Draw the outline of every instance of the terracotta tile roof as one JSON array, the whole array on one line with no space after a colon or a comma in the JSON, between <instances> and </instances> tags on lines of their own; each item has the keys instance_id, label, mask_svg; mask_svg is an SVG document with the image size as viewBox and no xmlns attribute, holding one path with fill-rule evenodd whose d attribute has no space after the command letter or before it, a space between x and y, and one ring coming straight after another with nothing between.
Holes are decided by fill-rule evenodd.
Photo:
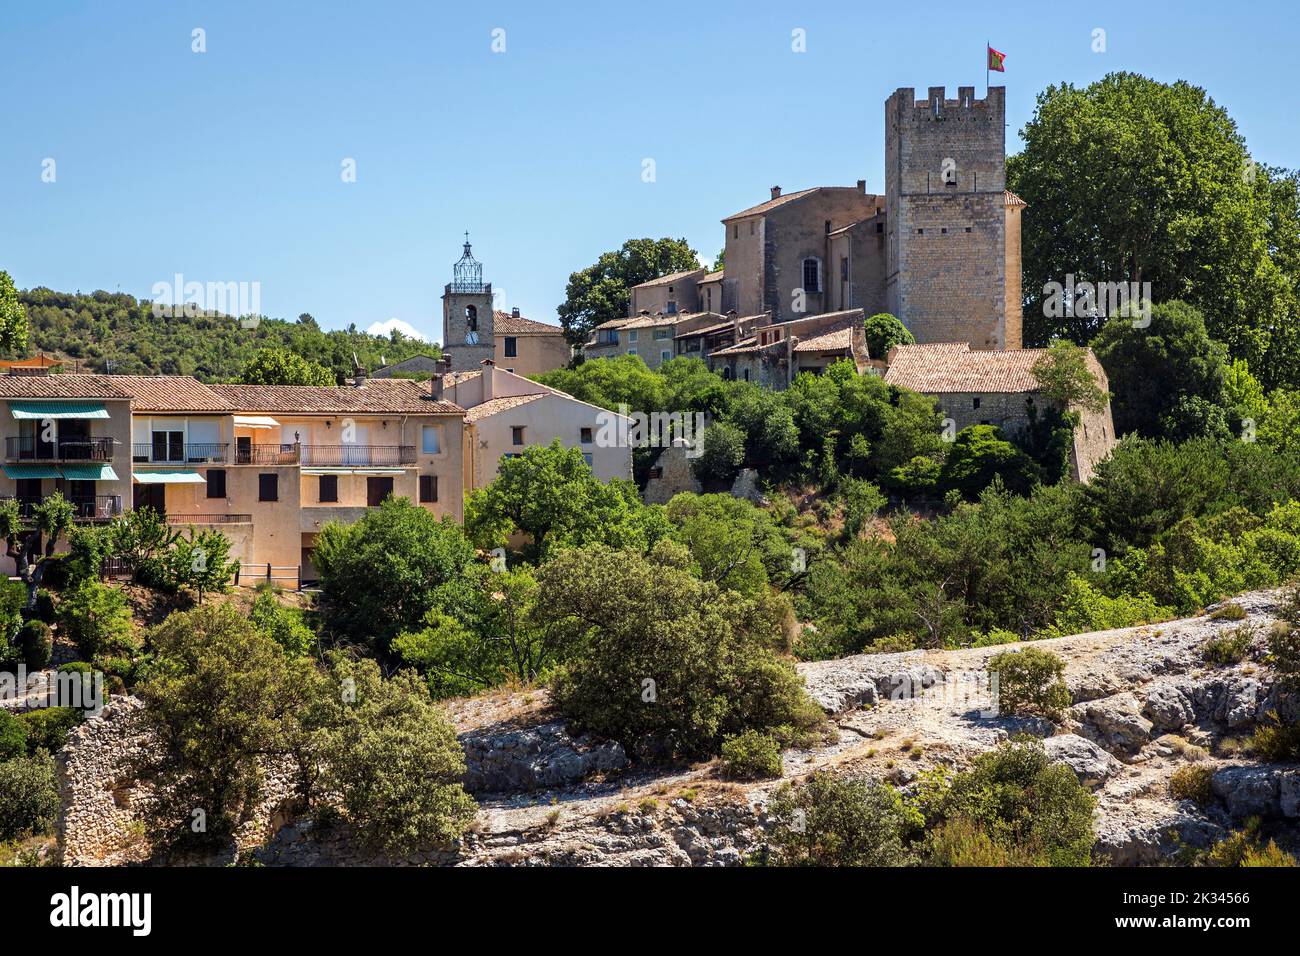
<instances>
[{"instance_id":1,"label":"terracotta tile roof","mask_svg":"<svg viewBox=\"0 0 1300 956\"><path fill-rule=\"evenodd\" d=\"M704 283L708 282L719 281L723 279L725 274L725 269L708 273L699 280L699 283Z\"/></svg>"},{"instance_id":2,"label":"terracotta tile roof","mask_svg":"<svg viewBox=\"0 0 1300 956\"><path fill-rule=\"evenodd\" d=\"M209 387L226 401L228 410L235 412L282 414L338 414L361 413L440 414L463 414L463 409L452 402L427 398L430 389L427 384L404 379L370 379L362 387L346 386L324 387L311 386L215 385Z\"/></svg>"},{"instance_id":3,"label":"terracotta tile roof","mask_svg":"<svg viewBox=\"0 0 1300 956\"><path fill-rule=\"evenodd\" d=\"M1034 365L1047 351L1043 349L1018 349L1002 351L971 350L968 343L944 343L925 345L901 345L891 352L885 378L887 383L925 394L960 393L1015 393L1036 391L1041 387L1032 371Z\"/></svg>"},{"instance_id":4,"label":"terracotta tile roof","mask_svg":"<svg viewBox=\"0 0 1300 956\"><path fill-rule=\"evenodd\" d=\"M783 195L752 207L748 208L724 218L721 222L727 222L734 219L763 214L787 203L811 194L822 187L813 187Z\"/></svg>"},{"instance_id":5,"label":"terracotta tile roof","mask_svg":"<svg viewBox=\"0 0 1300 956\"><path fill-rule=\"evenodd\" d=\"M554 335L561 336L565 333L561 327L494 310L494 333L515 336L542 335Z\"/></svg>"},{"instance_id":6,"label":"terracotta tile roof","mask_svg":"<svg viewBox=\"0 0 1300 956\"><path fill-rule=\"evenodd\" d=\"M651 287L665 284L707 271L701 267L694 269L684 270L665 275L639 284L631 288L640 288Z\"/></svg>"},{"instance_id":7,"label":"terracotta tile roof","mask_svg":"<svg viewBox=\"0 0 1300 956\"><path fill-rule=\"evenodd\" d=\"M707 326L690 331L679 333L673 337L679 339L712 334L722 331L733 329L733 322L727 321L718 324Z\"/></svg>"},{"instance_id":8,"label":"terracotta tile roof","mask_svg":"<svg viewBox=\"0 0 1300 956\"><path fill-rule=\"evenodd\" d=\"M111 377L134 395L132 406L134 411L178 411L229 412L230 406L228 401L208 386L189 376L168 376L119 375Z\"/></svg>"},{"instance_id":9,"label":"terracotta tile roof","mask_svg":"<svg viewBox=\"0 0 1300 956\"><path fill-rule=\"evenodd\" d=\"M495 398L479 404L467 410L465 414L466 421L472 423L497 414L532 402L547 397L552 394L564 394L548 392L541 393Z\"/></svg>"},{"instance_id":10,"label":"terracotta tile roof","mask_svg":"<svg viewBox=\"0 0 1300 956\"><path fill-rule=\"evenodd\" d=\"M659 313L647 316L639 315L626 320L619 328L623 329L634 329L651 328L668 325L674 325L684 320L700 314L700 313L679 312L668 314Z\"/></svg>"},{"instance_id":11,"label":"terracotta tile roof","mask_svg":"<svg viewBox=\"0 0 1300 956\"><path fill-rule=\"evenodd\" d=\"M1026 202L1013 192L1006 190L1004 196L1006 206L1027 206Z\"/></svg>"},{"instance_id":12,"label":"terracotta tile roof","mask_svg":"<svg viewBox=\"0 0 1300 956\"><path fill-rule=\"evenodd\" d=\"M852 346L853 329L846 325L845 327L822 333L797 342L794 347L794 352L832 351L849 350Z\"/></svg>"},{"instance_id":13,"label":"terracotta tile roof","mask_svg":"<svg viewBox=\"0 0 1300 956\"><path fill-rule=\"evenodd\" d=\"M0 375L0 398L75 398L128 399L132 397L132 392L112 376L92 374L60 374L47 376L25 375Z\"/></svg>"},{"instance_id":14,"label":"terracotta tile roof","mask_svg":"<svg viewBox=\"0 0 1300 956\"><path fill-rule=\"evenodd\" d=\"M757 336L751 335L731 346L711 352L711 356L721 356L756 352L760 351L764 348L770 348L772 345L761 347L757 344ZM785 344L783 343L772 343L775 344Z\"/></svg>"}]
</instances>

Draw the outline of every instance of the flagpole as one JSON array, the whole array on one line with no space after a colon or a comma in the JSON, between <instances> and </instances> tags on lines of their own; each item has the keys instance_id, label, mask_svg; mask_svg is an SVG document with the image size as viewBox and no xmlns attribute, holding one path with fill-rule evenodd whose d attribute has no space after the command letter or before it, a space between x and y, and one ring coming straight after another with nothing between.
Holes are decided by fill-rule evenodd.
<instances>
[{"instance_id":1,"label":"flagpole","mask_svg":"<svg viewBox=\"0 0 1300 956\"><path fill-rule=\"evenodd\" d=\"M986 61L986 100L988 95L990 76L990 61L991 57L988 50L991 48L991 41L986 41L986 53L985 57Z\"/></svg>"}]
</instances>

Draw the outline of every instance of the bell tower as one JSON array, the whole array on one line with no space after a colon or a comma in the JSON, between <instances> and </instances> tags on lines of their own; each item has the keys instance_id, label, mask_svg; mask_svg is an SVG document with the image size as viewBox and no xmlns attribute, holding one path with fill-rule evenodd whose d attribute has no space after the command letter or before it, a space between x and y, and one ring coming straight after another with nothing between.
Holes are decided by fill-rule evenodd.
<instances>
[{"instance_id":1,"label":"bell tower","mask_svg":"<svg viewBox=\"0 0 1300 956\"><path fill-rule=\"evenodd\" d=\"M482 279L482 264L473 257L467 231L462 256L453 266L453 281L445 286L443 297L443 354L450 359L452 371L476 371L483 359L495 359L493 297L490 283L485 284Z\"/></svg>"}]
</instances>

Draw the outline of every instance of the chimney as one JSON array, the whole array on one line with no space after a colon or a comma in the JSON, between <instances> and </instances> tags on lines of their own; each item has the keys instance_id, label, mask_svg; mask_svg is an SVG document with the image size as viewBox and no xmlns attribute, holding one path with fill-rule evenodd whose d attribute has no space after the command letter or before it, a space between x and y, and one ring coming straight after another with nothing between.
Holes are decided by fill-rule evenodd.
<instances>
[{"instance_id":1,"label":"chimney","mask_svg":"<svg viewBox=\"0 0 1300 956\"><path fill-rule=\"evenodd\" d=\"M428 397L431 400L441 400L443 396L443 387L444 385L442 373L435 373L430 380L430 391Z\"/></svg>"},{"instance_id":2,"label":"chimney","mask_svg":"<svg viewBox=\"0 0 1300 956\"><path fill-rule=\"evenodd\" d=\"M489 359L482 359L481 366L482 398L484 402L490 401L494 396L494 384L495 364L493 360Z\"/></svg>"},{"instance_id":3,"label":"chimney","mask_svg":"<svg viewBox=\"0 0 1300 956\"><path fill-rule=\"evenodd\" d=\"M520 311L518 307L512 307L511 314L512 318L520 318Z\"/></svg>"},{"instance_id":4,"label":"chimney","mask_svg":"<svg viewBox=\"0 0 1300 956\"><path fill-rule=\"evenodd\" d=\"M858 179L857 182L857 186L860 193L865 194L866 192L866 179Z\"/></svg>"},{"instance_id":5,"label":"chimney","mask_svg":"<svg viewBox=\"0 0 1300 956\"><path fill-rule=\"evenodd\" d=\"M771 186L771 199L774 200L780 198L781 194L781 188L778 184L778 186Z\"/></svg>"},{"instance_id":6,"label":"chimney","mask_svg":"<svg viewBox=\"0 0 1300 956\"><path fill-rule=\"evenodd\" d=\"M738 344L740 339L740 325L736 310L732 309L725 314L732 324L733 338L733 345Z\"/></svg>"},{"instance_id":7,"label":"chimney","mask_svg":"<svg viewBox=\"0 0 1300 956\"><path fill-rule=\"evenodd\" d=\"M353 381L354 387L364 387L368 379L368 372L363 366L357 366L354 372Z\"/></svg>"}]
</instances>

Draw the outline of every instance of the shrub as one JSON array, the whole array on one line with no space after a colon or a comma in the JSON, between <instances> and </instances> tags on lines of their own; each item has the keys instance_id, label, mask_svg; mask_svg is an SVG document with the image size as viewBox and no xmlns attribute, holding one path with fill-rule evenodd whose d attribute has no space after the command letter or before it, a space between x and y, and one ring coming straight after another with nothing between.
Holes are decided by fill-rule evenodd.
<instances>
[{"instance_id":1,"label":"shrub","mask_svg":"<svg viewBox=\"0 0 1300 956\"><path fill-rule=\"evenodd\" d=\"M1096 801L1068 767L1052 763L1040 742L1023 740L1010 742L977 757L969 770L955 774L945 796L936 803L942 816L948 820L964 818L982 830L1016 862L1030 861L1051 866L1089 866L1094 839L1092 814Z\"/></svg>"},{"instance_id":2,"label":"shrub","mask_svg":"<svg viewBox=\"0 0 1300 956\"><path fill-rule=\"evenodd\" d=\"M1300 760L1300 725L1281 723L1275 714L1270 714L1256 727L1250 742L1250 749L1262 760L1270 762L1287 762Z\"/></svg>"},{"instance_id":3,"label":"shrub","mask_svg":"<svg viewBox=\"0 0 1300 956\"><path fill-rule=\"evenodd\" d=\"M927 846L927 861L930 865L954 867L1002 867L1036 865L1042 862L1020 848L1001 844L978 823L964 816L959 816L942 822L931 831Z\"/></svg>"},{"instance_id":4,"label":"shrub","mask_svg":"<svg viewBox=\"0 0 1300 956\"><path fill-rule=\"evenodd\" d=\"M0 709L0 761L4 761L25 753L27 749L28 739L27 729L20 719L5 709Z\"/></svg>"},{"instance_id":5,"label":"shrub","mask_svg":"<svg viewBox=\"0 0 1300 956\"><path fill-rule=\"evenodd\" d=\"M1213 803L1215 798L1212 787L1213 768L1203 765L1188 765L1179 768L1171 775L1169 783L1170 795L1177 800L1189 799L1202 807L1207 807Z\"/></svg>"},{"instance_id":6,"label":"shrub","mask_svg":"<svg viewBox=\"0 0 1300 956\"><path fill-rule=\"evenodd\" d=\"M1280 681L1284 686L1295 689L1300 686L1300 625L1277 622L1271 630L1268 639L1269 655L1270 661L1277 672Z\"/></svg>"},{"instance_id":7,"label":"shrub","mask_svg":"<svg viewBox=\"0 0 1300 956\"><path fill-rule=\"evenodd\" d=\"M1071 701L1069 692L1061 678L1064 668L1063 660L1051 653L1031 646L1017 651L1002 652L989 659L986 667L991 681L997 680L996 691L998 706L1001 712L1019 715L1040 714L1056 720Z\"/></svg>"},{"instance_id":8,"label":"shrub","mask_svg":"<svg viewBox=\"0 0 1300 956\"><path fill-rule=\"evenodd\" d=\"M884 360L895 345L916 343L914 337L902 322L890 313L877 313L867 318L864 323L865 339L870 358Z\"/></svg>"},{"instance_id":9,"label":"shrub","mask_svg":"<svg viewBox=\"0 0 1300 956\"><path fill-rule=\"evenodd\" d=\"M51 628L42 620L35 618L24 623L15 640L15 647L29 670L37 670L45 668L49 663L52 656L53 646L53 638Z\"/></svg>"},{"instance_id":10,"label":"shrub","mask_svg":"<svg viewBox=\"0 0 1300 956\"><path fill-rule=\"evenodd\" d=\"M47 752L39 751L31 756L21 756L0 764L0 842L31 835L45 834L54 826L60 808L54 759Z\"/></svg>"},{"instance_id":11,"label":"shrub","mask_svg":"<svg viewBox=\"0 0 1300 956\"><path fill-rule=\"evenodd\" d=\"M1248 625L1243 625L1207 640L1202 647L1202 656L1207 663L1226 666L1240 663L1245 660L1249 653L1254 635L1252 628Z\"/></svg>"},{"instance_id":12,"label":"shrub","mask_svg":"<svg viewBox=\"0 0 1300 956\"><path fill-rule=\"evenodd\" d=\"M1222 605L1209 614L1209 618L1213 620L1219 620L1238 621L1246 618L1247 614L1246 610L1238 604L1233 602L1229 602Z\"/></svg>"},{"instance_id":13,"label":"shrub","mask_svg":"<svg viewBox=\"0 0 1300 956\"><path fill-rule=\"evenodd\" d=\"M60 750L65 745L69 731L82 722L84 715L83 711L72 707L51 707L33 710L22 714L20 718L27 730L29 749L33 751L41 749L54 753Z\"/></svg>"},{"instance_id":14,"label":"shrub","mask_svg":"<svg viewBox=\"0 0 1300 956\"><path fill-rule=\"evenodd\" d=\"M862 778L838 777L824 771L815 773L798 785L786 783L774 795L769 808L772 819L770 863L787 866L897 866L907 861L903 838L915 821L897 791L888 785Z\"/></svg>"},{"instance_id":15,"label":"shrub","mask_svg":"<svg viewBox=\"0 0 1300 956\"><path fill-rule=\"evenodd\" d=\"M261 585L249 613L249 619L256 628L291 654L297 656L311 653L316 645L316 636L303 620L302 611L281 605L272 586Z\"/></svg>"},{"instance_id":16,"label":"shrub","mask_svg":"<svg viewBox=\"0 0 1300 956\"><path fill-rule=\"evenodd\" d=\"M1245 821L1244 829L1233 832L1199 856L1199 862L1212 867L1293 867L1297 865L1295 858L1278 847L1272 839L1265 845L1261 843L1261 823L1258 817L1251 817Z\"/></svg>"},{"instance_id":17,"label":"shrub","mask_svg":"<svg viewBox=\"0 0 1300 956\"><path fill-rule=\"evenodd\" d=\"M781 750L778 741L770 735L751 730L727 738L722 742L721 753L725 776L737 779L750 779L773 778L781 776L782 770Z\"/></svg>"},{"instance_id":18,"label":"shrub","mask_svg":"<svg viewBox=\"0 0 1300 956\"><path fill-rule=\"evenodd\" d=\"M59 620L64 633L76 644L80 654L87 659L107 653L133 649L131 615L124 595L116 588L93 581L86 581L64 595L59 607Z\"/></svg>"},{"instance_id":19,"label":"shrub","mask_svg":"<svg viewBox=\"0 0 1300 956\"><path fill-rule=\"evenodd\" d=\"M52 594L49 590L42 588L37 590L33 613L35 618L48 624L53 624L57 619L57 614Z\"/></svg>"},{"instance_id":20,"label":"shrub","mask_svg":"<svg viewBox=\"0 0 1300 956\"><path fill-rule=\"evenodd\" d=\"M696 439L702 443L701 453L692 464L693 473L701 481L730 481L734 479L745 457L745 435L739 428L727 422L715 422L705 429L702 438Z\"/></svg>"}]
</instances>

